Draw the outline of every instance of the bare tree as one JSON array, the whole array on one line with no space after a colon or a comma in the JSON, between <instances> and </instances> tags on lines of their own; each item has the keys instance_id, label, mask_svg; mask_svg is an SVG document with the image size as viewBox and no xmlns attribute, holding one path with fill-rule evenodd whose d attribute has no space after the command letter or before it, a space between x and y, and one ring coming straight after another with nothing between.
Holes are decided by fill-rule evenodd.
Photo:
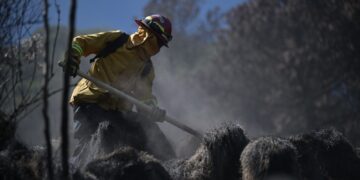
<instances>
[{"instance_id":1,"label":"bare tree","mask_svg":"<svg viewBox=\"0 0 360 180\"><path fill-rule=\"evenodd\" d=\"M70 76L68 72L69 71L65 71L64 76L64 82L63 86L64 90L63 92L62 107L62 119L61 130L62 144L61 142L62 148L62 163L63 175L63 179L69 179L69 168L68 161L69 153L68 146L69 142L68 141L69 137L68 132L68 119L69 121L68 108L69 91L70 83ZM76 12L77 2L76 0L72 0L70 9L69 26L70 29L69 32L67 51L67 57L65 58L69 59L71 56L72 40L74 36L75 32L75 24ZM69 65L68 60L66 64L66 69L68 69Z\"/></svg>"},{"instance_id":2,"label":"bare tree","mask_svg":"<svg viewBox=\"0 0 360 180\"><path fill-rule=\"evenodd\" d=\"M47 0L44 0L44 11L43 18L46 37L45 38L45 57L44 66L45 72L44 76L43 97L43 108L42 112L43 112L45 128L44 129L45 138L47 150L47 162L48 176L50 180L54 179L53 178L53 173L52 152L51 138L50 131L50 120L48 112L48 101L49 93L48 89L50 77L49 76L50 67L49 54L49 38L50 34L49 29L49 24L48 15L49 5Z\"/></svg>"},{"instance_id":3,"label":"bare tree","mask_svg":"<svg viewBox=\"0 0 360 180\"><path fill-rule=\"evenodd\" d=\"M231 109L232 116L241 118L247 123L261 128L268 133L289 133L305 131L314 128L321 128L329 126L334 126L341 130L354 141L358 143L359 113L359 52L359 21L360 5L359 1L345 0L336 1L308 0L301 1L291 0L278 1L274 0L251 0L232 9L227 15L227 26L218 36L220 40L218 44L219 53L213 62L213 68L203 75L205 77L218 80L203 83L215 97L224 102L225 108Z\"/></svg>"},{"instance_id":4,"label":"bare tree","mask_svg":"<svg viewBox=\"0 0 360 180\"><path fill-rule=\"evenodd\" d=\"M41 86L39 86L39 77L41 77L41 71L39 71L43 63L39 60L43 57L43 36L37 33L32 33L32 27L41 23L41 7L38 6L39 2L36 0L2 0L0 4L0 11L1 15L0 20L0 82L0 110L3 121L11 122L9 124L15 124L20 119L22 115L26 113L27 108L36 104L41 96Z\"/></svg>"},{"instance_id":5,"label":"bare tree","mask_svg":"<svg viewBox=\"0 0 360 180\"><path fill-rule=\"evenodd\" d=\"M43 1L43 7L40 6L42 0L1 0L0 5L0 12L2 15L0 18L0 86L0 128L7 130L0 133L1 149L6 148L7 144L14 140L15 131L17 123L38 107L42 106L45 125L44 131L47 149L47 155L48 175L49 179L53 179L52 149L51 145L50 120L48 113L48 98L56 93L61 92L61 90L49 91L49 83L53 76L53 68L56 44L56 37L53 46L52 59L50 62L50 28L48 18L48 13L49 5L47 0ZM58 11L58 24L60 20L60 12L59 7L55 1ZM57 37L59 30L59 23L55 36ZM44 22L44 30L39 26ZM43 19L41 17L43 11Z\"/></svg>"}]
</instances>

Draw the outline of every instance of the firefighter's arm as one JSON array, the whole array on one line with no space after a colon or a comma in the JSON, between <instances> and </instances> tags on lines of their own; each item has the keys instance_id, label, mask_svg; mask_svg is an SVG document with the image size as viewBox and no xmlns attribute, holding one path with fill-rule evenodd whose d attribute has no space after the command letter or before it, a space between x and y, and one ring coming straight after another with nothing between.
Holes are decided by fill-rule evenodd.
<instances>
[{"instance_id":1,"label":"firefighter's arm","mask_svg":"<svg viewBox=\"0 0 360 180\"><path fill-rule=\"evenodd\" d=\"M83 56L87 56L91 54L97 53L106 46L107 42L111 41L115 39L120 36L122 32L118 31L111 31L107 32L103 32L94 34L83 35L77 36L73 39L72 46L69 58L68 57L68 53L70 52L66 52L64 57L62 61L58 62L63 68L64 71L68 71L70 75L75 77L78 70L79 69L80 59ZM67 64L68 62L68 66L64 66Z\"/></svg>"},{"instance_id":2,"label":"firefighter's arm","mask_svg":"<svg viewBox=\"0 0 360 180\"><path fill-rule=\"evenodd\" d=\"M155 76L153 69L151 69L151 71L144 77L140 77L140 78L136 83L135 89L134 90L134 94L136 98L148 105L157 105L157 102L156 98L152 93L152 89L153 83Z\"/></svg>"},{"instance_id":3,"label":"firefighter's arm","mask_svg":"<svg viewBox=\"0 0 360 180\"><path fill-rule=\"evenodd\" d=\"M112 41L121 35L122 32L118 31L110 31L108 32L103 32L92 34L83 35L77 36L73 39L72 45L72 49L75 53L81 57L82 56L87 56L91 54L95 54L97 53L104 48L108 42Z\"/></svg>"},{"instance_id":4,"label":"firefighter's arm","mask_svg":"<svg viewBox=\"0 0 360 180\"><path fill-rule=\"evenodd\" d=\"M142 101L144 103L152 107L152 112L146 115L150 118L156 121L163 121L165 117L166 113L165 110L160 109L158 106L156 97L152 94L152 91L153 81L155 77L153 68L151 71L147 76L142 78L141 80L136 83L136 87L134 93L135 97Z\"/></svg>"}]
</instances>

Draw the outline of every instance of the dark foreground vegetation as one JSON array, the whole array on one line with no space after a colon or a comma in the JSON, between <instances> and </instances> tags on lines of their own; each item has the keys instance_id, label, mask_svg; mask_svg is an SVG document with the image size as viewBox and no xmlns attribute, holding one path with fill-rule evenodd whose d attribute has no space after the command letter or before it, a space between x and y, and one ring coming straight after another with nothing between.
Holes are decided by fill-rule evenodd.
<instances>
[{"instance_id":1,"label":"dark foreground vegetation","mask_svg":"<svg viewBox=\"0 0 360 180\"><path fill-rule=\"evenodd\" d=\"M173 180L220 180L224 179L235 180L288 179L307 179L358 180L360 176L360 158L351 144L340 132L334 129L325 129L287 137L280 137L268 136L249 139L238 124L227 124L208 132L195 153L187 159L174 159L166 161L160 161L152 155L125 145L118 147L112 152L96 155L81 168L75 164L71 164L72 179L87 180L114 180L118 179L127 180ZM45 148L39 147L28 148L14 139L2 148L0 154L0 179L12 180L19 179L43 179L47 177L47 173L44 169L46 162ZM96 152L104 151L104 147L101 142L93 145L91 149ZM106 130L102 130L97 136L101 141L102 136L106 136ZM61 168L55 164L55 175L61 173Z\"/></svg>"}]
</instances>

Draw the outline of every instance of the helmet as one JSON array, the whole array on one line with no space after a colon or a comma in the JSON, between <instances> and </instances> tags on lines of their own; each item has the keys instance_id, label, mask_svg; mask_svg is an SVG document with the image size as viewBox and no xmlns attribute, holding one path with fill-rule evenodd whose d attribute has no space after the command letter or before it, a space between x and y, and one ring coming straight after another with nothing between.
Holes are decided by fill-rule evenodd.
<instances>
[{"instance_id":1,"label":"helmet","mask_svg":"<svg viewBox=\"0 0 360 180\"><path fill-rule=\"evenodd\" d=\"M156 14L148 16L147 17L141 20L135 20L135 21L138 25L150 30L152 32L156 35L156 36L161 42L161 43L167 47L168 47L168 42L171 41L172 37L171 33L172 29L172 27L171 23L169 19L163 16Z\"/></svg>"}]
</instances>

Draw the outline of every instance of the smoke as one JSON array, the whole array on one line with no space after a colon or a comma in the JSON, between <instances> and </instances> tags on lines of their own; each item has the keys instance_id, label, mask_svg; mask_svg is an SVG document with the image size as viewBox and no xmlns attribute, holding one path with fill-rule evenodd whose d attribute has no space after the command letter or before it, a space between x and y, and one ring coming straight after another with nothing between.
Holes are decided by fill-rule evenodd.
<instances>
[{"instance_id":1,"label":"smoke","mask_svg":"<svg viewBox=\"0 0 360 180\"><path fill-rule=\"evenodd\" d=\"M154 83L154 94L157 98L159 103L159 107L165 109L168 115L174 118L180 122L202 133L203 134L211 129L220 126L223 122L235 121L239 122L239 120L229 116L228 110L222 107L222 102L213 102L214 98L204 90L196 75L189 74L191 70L182 69L181 71L173 70L181 66L181 59L178 58L174 59L168 56L170 50L162 48L160 54L152 58L154 65L156 77ZM177 154L182 155L184 150L189 149L187 148L193 149L194 144L191 143L193 136L167 123L158 124L171 141ZM196 58L187 56L187 58L197 61ZM177 43L175 39L174 42L170 43Z\"/></svg>"}]
</instances>

